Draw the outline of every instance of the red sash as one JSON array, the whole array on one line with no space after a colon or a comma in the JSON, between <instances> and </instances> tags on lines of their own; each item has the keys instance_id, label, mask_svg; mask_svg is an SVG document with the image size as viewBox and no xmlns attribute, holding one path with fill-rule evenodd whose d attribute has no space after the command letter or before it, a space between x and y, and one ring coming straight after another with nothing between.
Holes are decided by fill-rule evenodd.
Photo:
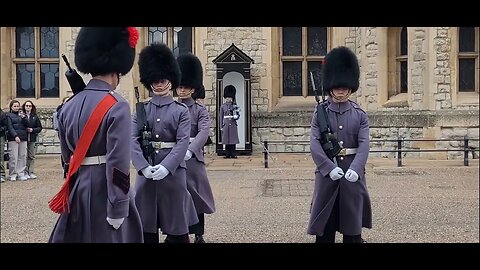
<instances>
[{"instance_id":1,"label":"red sash","mask_svg":"<svg viewBox=\"0 0 480 270\"><path fill-rule=\"evenodd\" d=\"M108 94L97 106L91 115L86 124L75 149L71 157L67 174L66 179L60 190L49 202L49 207L53 212L61 214L70 211L69 204L70 180L73 175L78 171L85 156L104 116L108 111L117 101L111 94Z\"/></svg>"}]
</instances>

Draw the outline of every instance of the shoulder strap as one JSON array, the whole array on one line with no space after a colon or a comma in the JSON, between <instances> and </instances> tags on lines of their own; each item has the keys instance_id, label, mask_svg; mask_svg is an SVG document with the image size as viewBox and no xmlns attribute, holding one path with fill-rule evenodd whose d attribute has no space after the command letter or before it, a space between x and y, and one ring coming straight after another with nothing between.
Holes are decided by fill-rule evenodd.
<instances>
[{"instance_id":1,"label":"shoulder strap","mask_svg":"<svg viewBox=\"0 0 480 270\"><path fill-rule=\"evenodd\" d=\"M49 202L49 206L52 211L60 214L66 211L69 212L69 198L70 180L74 174L78 171L83 160L98 129L103 118L108 111L117 101L113 95L109 94L96 106L86 124L75 149L70 159L69 168L66 179L61 189Z\"/></svg>"}]
</instances>

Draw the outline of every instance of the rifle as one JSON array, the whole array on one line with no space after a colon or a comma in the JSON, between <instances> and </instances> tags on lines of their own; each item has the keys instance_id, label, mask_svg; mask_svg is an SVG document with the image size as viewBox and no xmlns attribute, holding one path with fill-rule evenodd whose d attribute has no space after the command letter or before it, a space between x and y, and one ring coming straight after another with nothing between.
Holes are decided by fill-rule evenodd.
<instances>
[{"instance_id":1,"label":"rifle","mask_svg":"<svg viewBox=\"0 0 480 270\"><path fill-rule=\"evenodd\" d=\"M86 86L82 78L77 72L76 70L71 68L70 64L64 54L62 54L62 57L68 68L68 69L65 74L65 75L74 94L76 94L84 89Z\"/></svg>"},{"instance_id":2,"label":"rifle","mask_svg":"<svg viewBox=\"0 0 480 270\"><path fill-rule=\"evenodd\" d=\"M145 108L143 102L140 102L140 97L138 87L134 87L135 91L135 96L137 101L136 106L137 128L139 136L139 141L143 155L148 162L151 163L150 156L153 152L153 148L150 144L151 134L151 129L149 128Z\"/></svg>"},{"instance_id":3,"label":"rifle","mask_svg":"<svg viewBox=\"0 0 480 270\"><path fill-rule=\"evenodd\" d=\"M321 104L318 95L318 90L316 89L313 74L314 73L310 72L310 76L312 85L315 95L315 99L317 103L317 119L319 123L320 133L320 142L322 147L329 159L335 162L335 158L340 152L342 148L338 142L335 134L331 130L328 117L327 108L327 101L326 103L323 87L323 83L321 84L322 94L322 100Z\"/></svg>"}]
</instances>

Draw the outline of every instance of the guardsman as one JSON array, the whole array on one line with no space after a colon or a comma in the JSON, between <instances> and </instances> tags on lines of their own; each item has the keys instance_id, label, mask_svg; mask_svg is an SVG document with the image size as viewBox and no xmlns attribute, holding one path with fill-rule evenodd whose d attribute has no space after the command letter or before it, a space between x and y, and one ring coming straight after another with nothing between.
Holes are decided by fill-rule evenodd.
<instances>
[{"instance_id":1,"label":"guardsman","mask_svg":"<svg viewBox=\"0 0 480 270\"><path fill-rule=\"evenodd\" d=\"M151 136L149 142L152 150L148 153L142 153L137 125L138 114L134 114L132 133L132 162L139 175L135 184L136 202L142 219L145 243L159 243L159 228L166 236L165 243L189 243L189 226L199 222L191 195L187 190L185 157L189 144L191 125L189 111L186 105L173 99L171 91L177 88L181 78L179 66L172 52L165 44L153 43L142 50L139 57L139 64L140 80L145 87L153 93L153 97L144 105L146 116L146 126L149 127Z\"/></svg>"},{"instance_id":2,"label":"guardsman","mask_svg":"<svg viewBox=\"0 0 480 270\"><path fill-rule=\"evenodd\" d=\"M129 72L133 66L138 33L134 27L83 27L79 32L75 46L75 63L80 72L92 74L92 78L84 90L76 94L63 107L58 115L58 131L63 159L70 167L62 190L50 201L50 209L61 214L50 237L50 242L101 242L110 243L143 242L141 221L130 187L130 143L129 136L131 121L129 103L114 91L119 84L121 77ZM96 132L91 131L93 127L98 128ZM86 134L92 135L90 140Z\"/></svg>"},{"instance_id":3,"label":"guardsman","mask_svg":"<svg viewBox=\"0 0 480 270\"><path fill-rule=\"evenodd\" d=\"M235 101L236 92L236 88L232 85L227 85L224 89L224 93L225 103L220 107L218 121L221 128L221 134L222 142L225 146L226 153L225 158L237 158L236 153L236 146L239 142L238 131L238 125L237 121L240 117L239 113L238 108Z\"/></svg>"},{"instance_id":4,"label":"guardsman","mask_svg":"<svg viewBox=\"0 0 480 270\"><path fill-rule=\"evenodd\" d=\"M315 111L313 115L311 126L310 148L312 157L316 165L315 178L315 185L312 202L310 221L308 227L308 234L316 235L316 243L335 243L335 235L337 231L343 234L343 243L361 243L362 227L371 228L372 224L371 204L367 188L365 176L365 168L369 151L369 127L367 115L355 102L349 100L349 96L359 88L359 67L356 55L346 47L339 47L330 51L326 56L323 71L323 78L324 90L328 93L327 106L328 121L341 149L340 153L331 159L326 155L321 143L319 120ZM317 109L323 107L317 105Z\"/></svg>"},{"instance_id":5,"label":"guardsman","mask_svg":"<svg viewBox=\"0 0 480 270\"><path fill-rule=\"evenodd\" d=\"M198 217L199 223L189 227L189 234L195 234L194 243L204 243L205 214L211 214L215 212L215 207L213 193L208 178L204 158L204 145L207 143L210 126L210 117L205 105L195 101L192 97L194 93L199 92L196 96L205 96L200 91L205 91L203 85L203 69L200 60L194 55L189 53L179 56L177 59L182 74L179 86L176 90L180 101L188 107L190 114L191 125L190 142L185 158L187 165L187 187L193 199Z\"/></svg>"}]
</instances>

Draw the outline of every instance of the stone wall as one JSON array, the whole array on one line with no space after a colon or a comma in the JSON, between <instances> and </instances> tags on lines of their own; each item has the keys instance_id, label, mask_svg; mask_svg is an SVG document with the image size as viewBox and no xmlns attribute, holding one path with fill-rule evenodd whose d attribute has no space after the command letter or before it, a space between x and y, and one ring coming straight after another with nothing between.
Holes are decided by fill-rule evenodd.
<instances>
[{"instance_id":1,"label":"stone wall","mask_svg":"<svg viewBox=\"0 0 480 270\"><path fill-rule=\"evenodd\" d=\"M437 110L444 109L452 107L451 86L451 67L450 63L451 61L450 57L451 45L451 33L450 27L437 27L435 30L436 34L434 38L434 51L436 58L436 63L434 67L434 89L435 109Z\"/></svg>"},{"instance_id":2,"label":"stone wall","mask_svg":"<svg viewBox=\"0 0 480 270\"><path fill-rule=\"evenodd\" d=\"M411 76L411 86L408 87L411 92L412 100L410 109L415 110L421 110L423 106L424 96L424 89L426 88L425 81L424 77L429 75L425 72L426 66L426 59L427 61L426 50L427 46L426 42L426 32L425 28L414 28L413 41L408 43L412 45L408 49L412 59L412 64L410 76Z\"/></svg>"},{"instance_id":3,"label":"stone wall","mask_svg":"<svg viewBox=\"0 0 480 270\"><path fill-rule=\"evenodd\" d=\"M215 112L216 88L216 67L213 60L224 51L233 43L246 54L252 58L254 62L251 66L251 96L252 112L263 111L267 112L269 103L268 94L268 89L261 89L259 80L267 75L267 66L262 57L267 48L267 41L263 35L263 27L208 27L207 32L207 37L204 41L202 49L207 52L207 61L205 64L205 76L212 76L212 85L206 86L207 91L205 103L210 112ZM207 90L212 88L212 91Z\"/></svg>"},{"instance_id":4,"label":"stone wall","mask_svg":"<svg viewBox=\"0 0 480 270\"><path fill-rule=\"evenodd\" d=\"M380 54L378 36L388 31L381 31L376 27L350 27L344 44L356 52L361 69L361 84L357 93L352 96L368 113L371 127L371 140L396 140L399 136L411 139L423 138L428 139L451 139L466 136L479 138L479 105L465 105L452 108L452 70L451 63L452 33L456 29L451 27L409 28L409 84L411 107L385 107L378 103L378 93L387 89L379 89L379 61L388 56ZM277 90L261 88L260 80L267 76L267 63L264 54L273 48L267 48L269 43L265 36L263 27L208 27L206 36L200 49L206 52L205 77L211 77L212 85L206 85L207 92L205 102L210 113L212 124L210 135L215 141L216 111L216 72L213 60L233 43L256 61L251 67L251 89L253 149L254 153L262 152L262 140L297 141L290 144L270 144L270 150L280 152L309 152L308 144L312 111L280 112L268 112L269 102L269 91ZM37 149L41 153L58 152L58 138L56 133L51 127L51 115L54 110L43 109L40 116L45 128L39 140L45 144ZM443 149L463 145L463 142L405 142L405 149ZM404 153L408 157L419 157L436 159L461 158L464 154L460 152L438 152L434 153ZM425 94L427 87L431 87L436 111L425 111L423 103L429 96ZM79 28L75 26L72 30L72 40L66 43L69 58L73 63L73 48ZM396 142L372 142L371 146L373 150L388 149L396 149ZM393 157L397 153L371 153L371 156ZM209 146L206 152L215 153L215 146ZM432 44L434 52L430 52L428 44ZM429 65L433 71L433 75L427 70ZM433 80L427 80L425 76L433 76ZM469 144L478 147L478 141ZM430 82L434 85L424 85Z\"/></svg>"},{"instance_id":5,"label":"stone wall","mask_svg":"<svg viewBox=\"0 0 480 270\"><path fill-rule=\"evenodd\" d=\"M378 44L376 40L377 31L376 27L367 27L365 30L365 38L364 42L365 46L365 56L360 59L365 59L365 62L360 61L361 71L361 77L365 78L364 85L360 85L360 92L364 98L360 99L366 103L360 102L360 104L365 110L370 111L375 111L379 109L377 100L378 98L377 92L378 86L377 88L378 70L377 66L378 48ZM356 31L357 33L362 31Z\"/></svg>"},{"instance_id":6,"label":"stone wall","mask_svg":"<svg viewBox=\"0 0 480 270\"><path fill-rule=\"evenodd\" d=\"M370 138L370 144L371 150L397 150L397 138L410 139L447 139L454 140L459 139L462 141L442 141L438 142L412 141L403 141L403 149L450 149L463 147L463 136L479 139L479 111L458 111L450 110L440 112L418 111L405 111L394 114L387 112L369 112ZM310 124L313 112L291 112L289 113L257 113L253 115L253 152L263 152L263 140L270 140L274 142L268 145L271 152L309 152ZM413 152L403 153L403 157L416 157L430 159L450 159L463 158L463 151L455 152ZM396 157L396 152L376 152L369 155L373 157ZM479 147L479 141L470 141L468 146Z\"/></svg>"}]
</instances>

